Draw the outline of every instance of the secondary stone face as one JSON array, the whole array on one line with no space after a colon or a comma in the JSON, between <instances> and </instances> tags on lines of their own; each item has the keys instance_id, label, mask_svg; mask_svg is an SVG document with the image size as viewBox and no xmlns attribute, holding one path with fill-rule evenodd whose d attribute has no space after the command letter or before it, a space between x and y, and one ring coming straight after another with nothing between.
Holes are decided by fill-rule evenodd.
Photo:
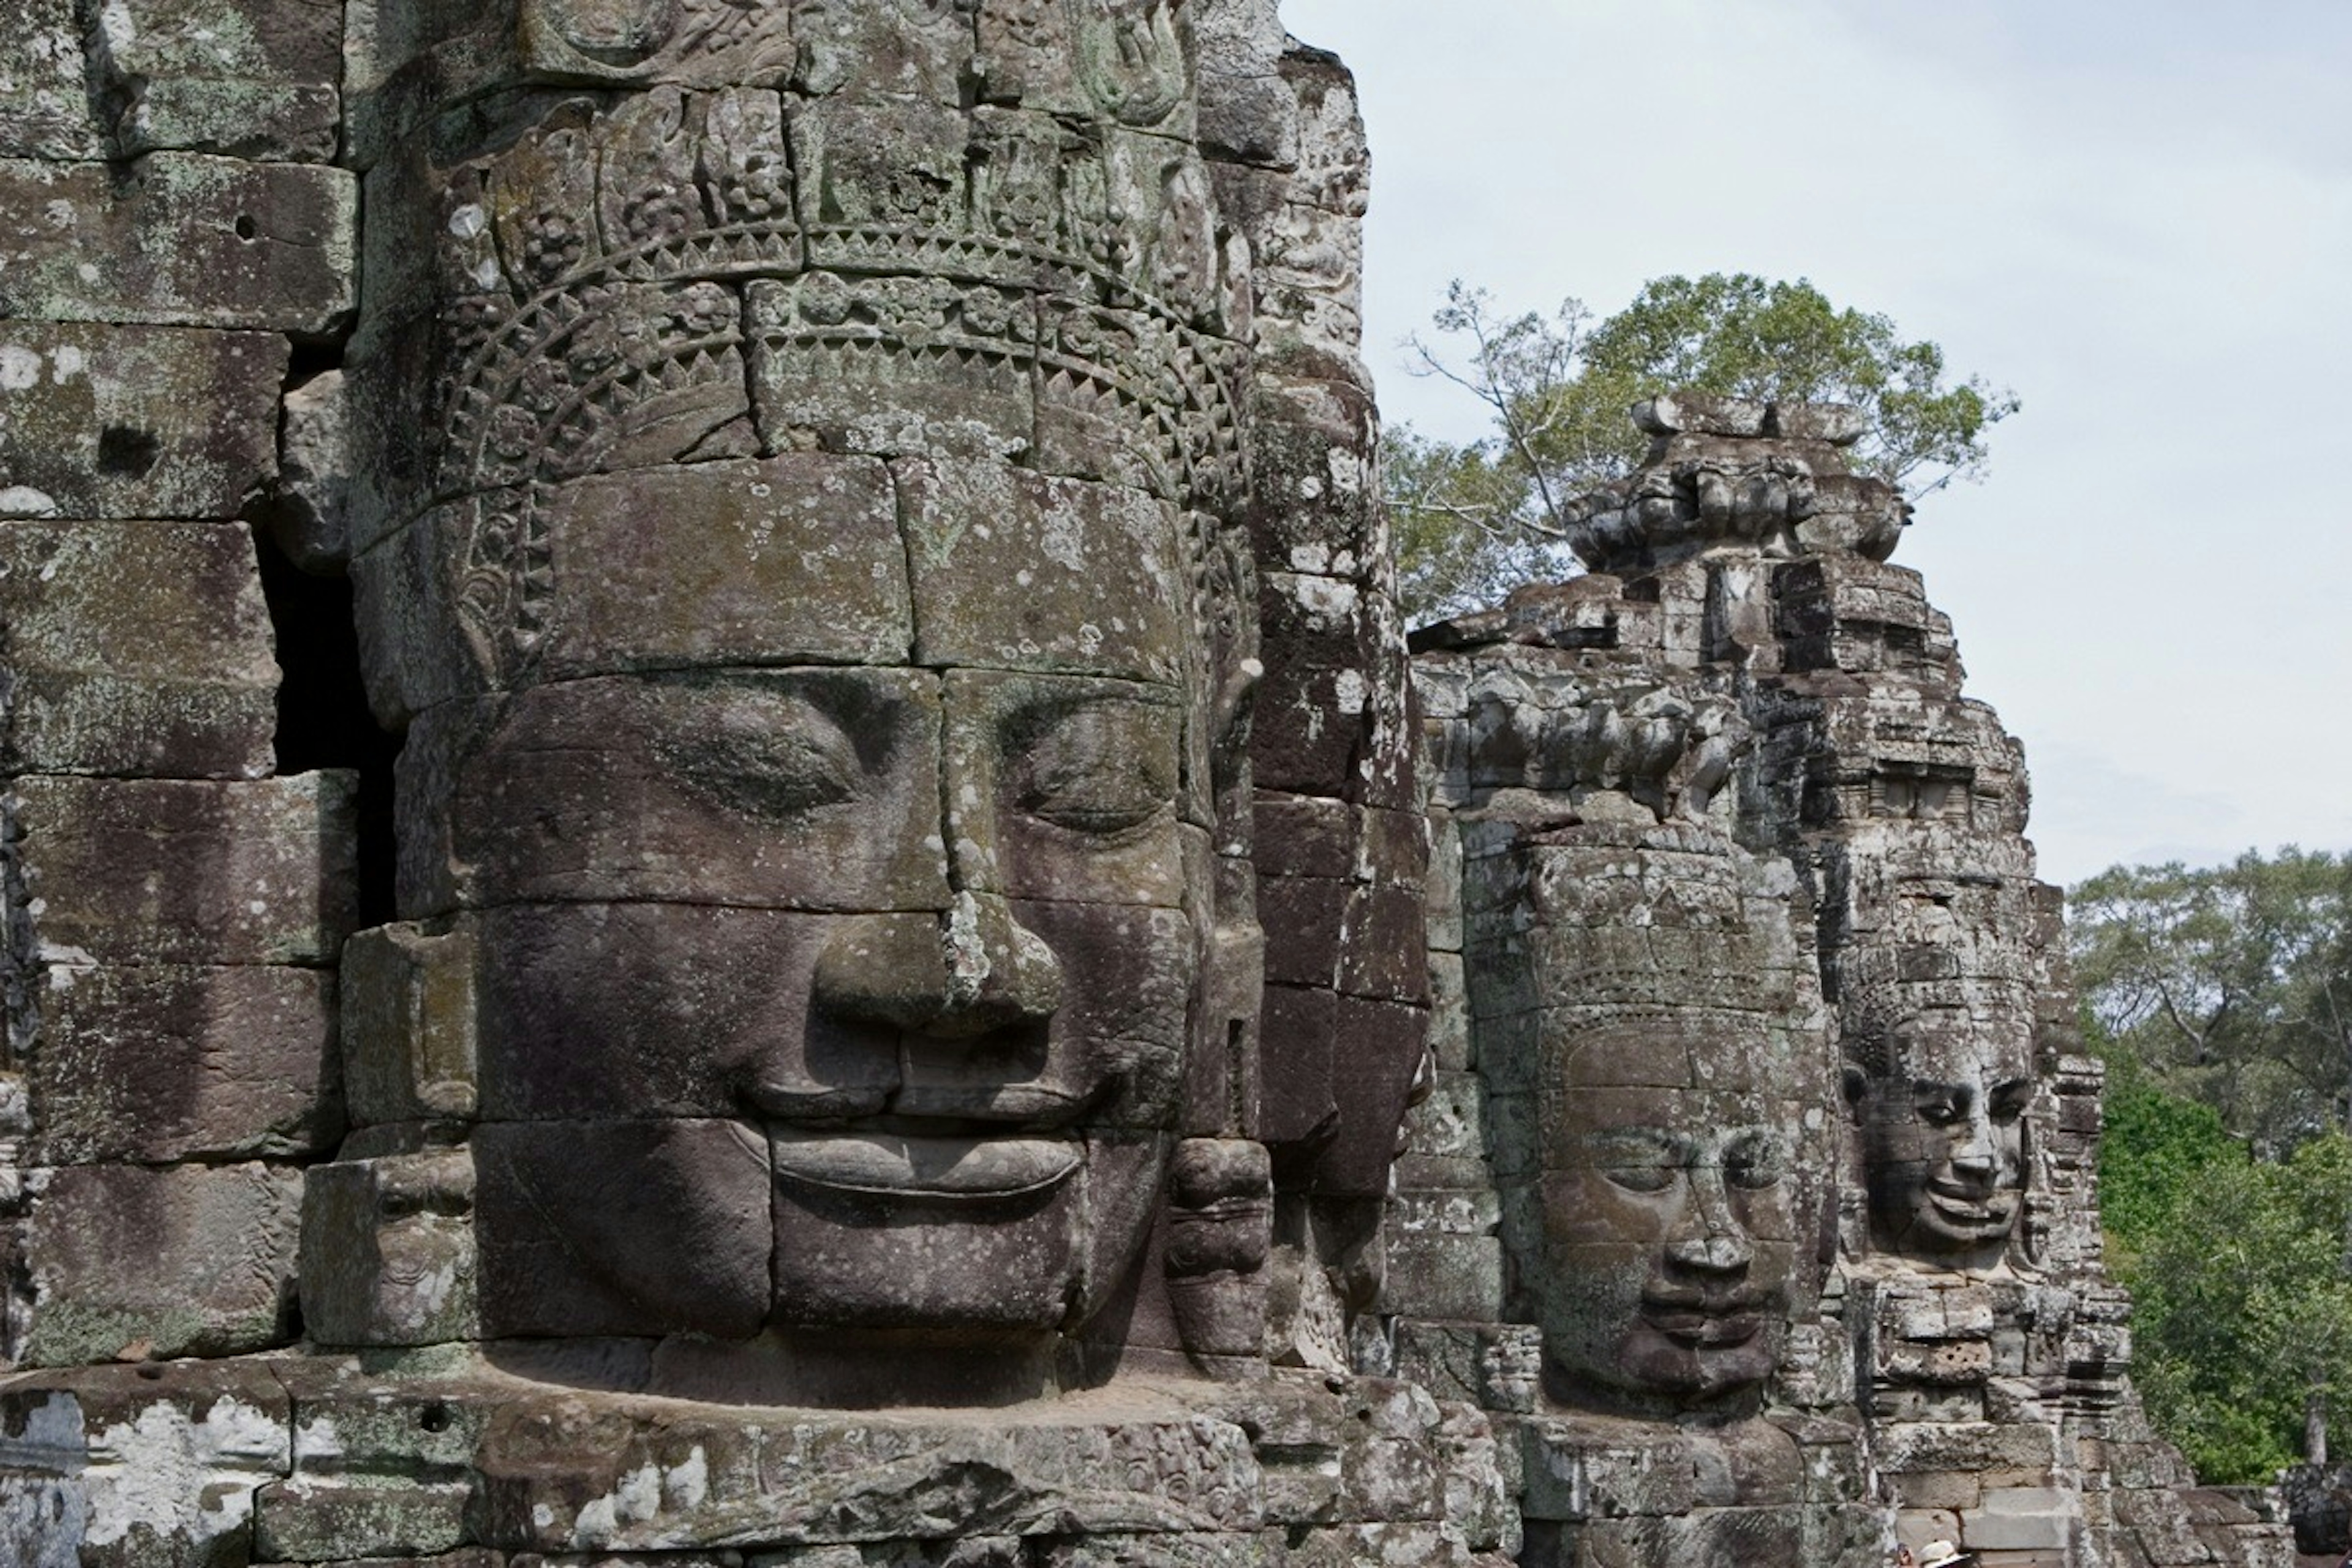
<instances>
[{"instance_id":1,"label":"secondary stone face","mask_svg":"<svg viewBox=\"0 0 2352 1568\"><path fill-rule=\"evenodd\" d=\"M1421 1125L1433 1158L1400 1167L1399 1214L1504 1241L1515 1284L1493 1307L1423 1282L1391 1291L1399 1366L1473 1395L1523 1437L1528 1563L1884 1563L1899 1541L1955 1540L1990 1563L2284 1563L2285 1538L2161 1459L2126 1384L2122 1307L2088 1232L2096 1070L2074 1040L2055 891L2034 881L2021 755L1989 710L1963 696L1952 632L1909 572L1883 563L1908 511L1890 489L1847 474L1837 450L1860 432L1849 412L1671 396L1635 411L1654 444L1636 475L1582 505L1577 543L1592 574L1519 590L1505 605L1423 630L1419 678L1437 856L1460 896L1433 902L1433 974L1463 1022L1437 1030L1478 1096ZM1776 1126L1789 1149L1836 1150L1834 1189L1806 1200L1756 1156ZM1838 1043L1842 1082L1772 1075L1803 1029ZM1790 1254L1827 1270L1818 1318L1780 1280ZM1539 1327L1545 1378L1530 1390L1523 1323Z\"/></svg>"}]
</instances>

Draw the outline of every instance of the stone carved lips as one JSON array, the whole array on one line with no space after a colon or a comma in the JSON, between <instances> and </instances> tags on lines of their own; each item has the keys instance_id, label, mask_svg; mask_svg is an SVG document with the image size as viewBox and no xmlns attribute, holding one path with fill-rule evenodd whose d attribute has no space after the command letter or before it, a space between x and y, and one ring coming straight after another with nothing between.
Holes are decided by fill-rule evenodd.
<instances>
[{"instance_id":1,"label":"stone carved lips","mask_svg":"<svg viewBox=\"0 0 2352 1568\"><path fill-rule=\"evenodd\" d=\"M862 1195L921 1199L984 1199L1040 1194L1069 1180L1084 1165L1084 1145L1066 1140L986 1136L948 1137L855 1131L827 1132L775 1129L770 1136L777 1182Z\"/></svg>"},{"instance_id":2,"label":"stone carved lips","mask_svg":"<svg viewBox=\"0 0 2352 1568\"><path fill-rule=\"evenodd\" d=\"M1717 1294L1660 1284L1643 1294L1643 1319L1663 1336L1695 1347L1721 1348L1743 1345L1763 1331L1766 1311L1778 1306L1765 1292L1744 1290Z\"/></svg>"}]
</instances>

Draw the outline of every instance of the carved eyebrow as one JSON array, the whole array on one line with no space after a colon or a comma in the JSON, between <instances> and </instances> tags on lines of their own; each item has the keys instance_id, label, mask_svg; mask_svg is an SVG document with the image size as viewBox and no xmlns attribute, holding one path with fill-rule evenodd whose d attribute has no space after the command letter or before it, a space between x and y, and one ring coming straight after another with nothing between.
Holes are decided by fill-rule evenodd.
<instances>
[{"instance_id":1,"label":"carved eyebrow","mask_svg":"<svg viewBox=\"0 0 2352 1568\"><path fill-rule=\"evenodd\" d=\"M1687 1164L1694 1151L1693 1140L1663 1128L1633 1127L1591 1132L1580 1141L1583 1150L1595 1164L1626 1163Z\"/></svg>"}]
</instances>

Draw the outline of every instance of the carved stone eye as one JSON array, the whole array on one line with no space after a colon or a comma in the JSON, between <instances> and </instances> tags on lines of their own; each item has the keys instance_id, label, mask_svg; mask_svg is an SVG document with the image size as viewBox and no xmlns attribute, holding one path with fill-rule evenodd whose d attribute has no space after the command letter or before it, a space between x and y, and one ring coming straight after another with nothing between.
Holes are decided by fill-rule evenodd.
<instances>
[{"instance_id":1,"label":"carved stone eye","mask_svg":"<svg viewBox=\"0 0 2352 1568\"><path fill-rule=\"evenodd\" d=\"M855 747L833 721L809 709L791 727L772 729L725 725L661 746L661 758L688 789L731 811L773 818L790 817L856 798L864 775Z\"/></svg>"},{"instance_id":2,"label":"carved stone eye","mask_svg":"<svg viewBox=\"0 0 2352 1568\"><path fill-rule=\"evenodd\" d=\"M1633 1163L1604 1167L1603 1174L1612 1184L1628 1191L1647 1194L1664 1192L1675 1182L1680 1173L1673 1167L1661 1162L1649 1163Z\"/></svg>"},{"instance_id":3,"label":"carved stone eye","mask_svg":"<svg viewBox=\"0 0 2352 1568\"><path fill-rule=\"evenodd\" d=\"M1102 701L1071 709L1023 727L1014 748L1019 758L1012 803L1024 815L1076 832L1109 837L1155 820L1172 805L1176 791L1176 763L1160 710Z\"/></svg>"},{"instance_id":4,"label":"carved stone eye","mask_svg":"<svg viewBox=\"0 0 2352 1568\"><path fill-rule=\"evenodd\" d=\"M1967 1106L1961 1097L1953 1091L1939 1090L1920 1093L1915 1101L1915 1110L1919 1120L1931 1126L1947 1127L1959 1124L1967 1119Z\"/></svg>"},{"instance_id":5,"label":"carved stone eye","mask_svg":"<svg viewBox=\"0 0 2352 1568\"><path fill-rule=\"evenodd\" d=\"M659 50L670 38L677 25L677 0L541 0L540 12L552 31L571 47L601 63L612 66L635 65Z\"/></svg>"},{"instance_id":6,"label":"carved stone eye","mask_svg":"<svg viewBox=\"0 0 2352 1568\"><path fill-rule=\"evenodd\" d=\"M2000 1085L1991 1095L1990 1112L1993 1121L2003 1125L2012 1124L2020 1121L2033 1099L2033 1086L2029 1080Z\"/></svg>"},{"instance_id":7,"label":"carved stone eye","mask_svg":"<svg viewBox=\"0 0 2352 1568\"><path fill-rule=\"evenodd\" d=\"M1725 1180L1728 1185L1748 1190L1765 1190L1779 1184L1786 1173L1789 1160L1779 1140L1767 1133L1756 1132L1735 1139L1725 1150L1723 1167Z\"/></svg>"}]
</instances>

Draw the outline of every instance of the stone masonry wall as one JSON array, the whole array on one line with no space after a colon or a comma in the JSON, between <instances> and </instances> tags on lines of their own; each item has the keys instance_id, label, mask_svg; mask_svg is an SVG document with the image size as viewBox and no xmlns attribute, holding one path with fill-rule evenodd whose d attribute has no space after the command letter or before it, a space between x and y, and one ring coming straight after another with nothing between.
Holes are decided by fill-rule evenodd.
<instances>
[{"instance_id":1,"label":"stone masonry wall","mask_svg":"<svg viewBox=\"0 0 2352 1568\"><path fill-rule=\"evenodd\" d=\"M0 29L0 760L7 932L5 973L5 1356L21 1366L263 1351L297 1333L291 1278L302 1164L340 1136L332 969L352 919L353 780L335 773L281 775L272 754L279 672L249 523L278 487L281 398L327 354L354 306L356 181L337 166L341 8L300 0L131 0L101 7L35 0Z\"/></svg>"}]
</instances>

